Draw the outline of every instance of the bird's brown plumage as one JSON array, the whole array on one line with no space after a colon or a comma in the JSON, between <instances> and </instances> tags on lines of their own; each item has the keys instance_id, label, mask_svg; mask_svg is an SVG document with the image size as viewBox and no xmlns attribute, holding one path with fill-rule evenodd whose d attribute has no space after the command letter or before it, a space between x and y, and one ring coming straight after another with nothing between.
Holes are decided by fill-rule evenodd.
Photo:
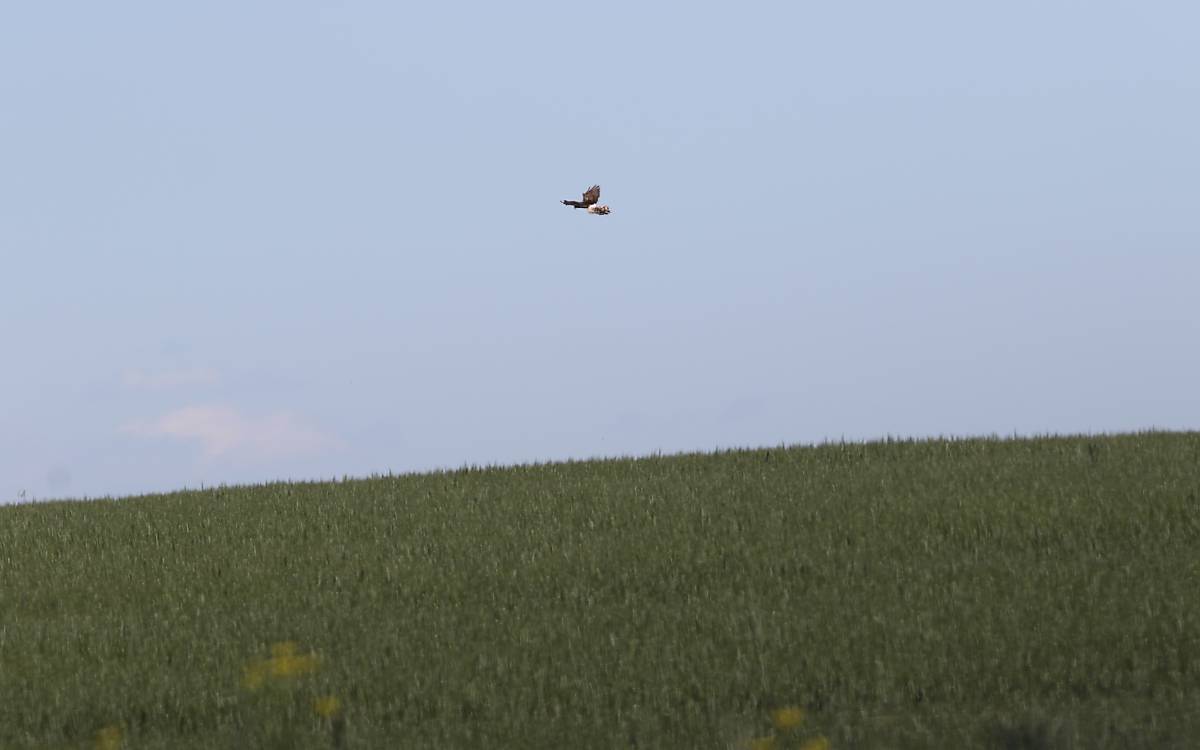
<instances>
[{"instance_id":1,"label":"bird's brown plumage","mask_svg":"<svg viewBox=\"0 0 1200 750\"><path fill-rule=\"evenodd\" d=\"M595 204L599 201L600 189L600 185L594 185L582 194L582 201L562 200L561 202L565 205L571 206L575 208L586 208Z\"/></svg>"}]
</instances>

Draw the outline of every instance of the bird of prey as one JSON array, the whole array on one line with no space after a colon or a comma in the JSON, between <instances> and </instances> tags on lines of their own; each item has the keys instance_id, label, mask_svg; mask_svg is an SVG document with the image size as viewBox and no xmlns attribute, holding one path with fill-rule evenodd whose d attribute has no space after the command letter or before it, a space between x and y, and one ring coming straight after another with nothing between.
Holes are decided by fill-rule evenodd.
<instances>
[{"instance_id":1,"label":"bird of prey","mask_svg":"<svg viewBox=\"0 0 1200 750\"><path fill-rule=\"evenodd\" d=\"M562 204L576 208L585 208L589 214L600 215L608 215L611 211L608 206L598 205L600 194L600 185L594 185L583 193L581 201L565 200L561 200Z\"/></svg>"}]
</instances>

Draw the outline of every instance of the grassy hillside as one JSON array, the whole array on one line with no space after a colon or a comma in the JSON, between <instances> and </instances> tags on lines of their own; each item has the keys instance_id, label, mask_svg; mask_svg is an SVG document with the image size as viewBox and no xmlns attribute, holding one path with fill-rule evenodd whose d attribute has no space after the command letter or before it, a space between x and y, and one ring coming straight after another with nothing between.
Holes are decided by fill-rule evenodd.
<instances>
[{"instance_id":1,"label":"grassy hillside","mask_svg":"<svg viewBox=\"0 0 1200 750\"><path fill-rule=\"evenodd\" d=\"M720 748L775 734L778 749L826 736L833 748L932 747L1196 747L1200 740L1200 434L1153 433L1111 437L852 444L479 470L329 483L223 488L123 500L0 507L0 747L145 747ZM770 710L803 706L804 724L787 732L771 729Z\"/></svg>"}]
</instances>

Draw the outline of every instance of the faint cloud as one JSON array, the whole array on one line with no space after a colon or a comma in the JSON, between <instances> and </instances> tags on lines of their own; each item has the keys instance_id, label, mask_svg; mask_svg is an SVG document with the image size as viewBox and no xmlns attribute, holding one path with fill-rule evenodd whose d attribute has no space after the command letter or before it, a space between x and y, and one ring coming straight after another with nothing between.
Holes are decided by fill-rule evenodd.
<instances>
[{"instance_id":1,"label":"faint cloud","mask_svg":"<svg viewBox=\"0 0 1200 750\"><path fill-rule=\"evenodd\" d=\"M228 406L188 406L170 412L155 420L130 423L121 428L123 433L151 438L164 438L195 442L200 445L206 458L217 458L232 454L242 457L267 458L292 457L318 454L338 446L338 441L307 424L291 412L281 412L259 417L247 416Z\"/></svg>"},{"instance_id":2,"label":"faint cloud","mask_svg":"<svg viewBox=\"0 0 1200 750\"><path fill-rule=\"evenodd\" d=\"M152 371L135 369L127 370L122 374L122 383L128 388L155 390L192 386L215 384L219 379L218 373L213 368L183 368L174 370Z\"/></svg>"}]
</instances>

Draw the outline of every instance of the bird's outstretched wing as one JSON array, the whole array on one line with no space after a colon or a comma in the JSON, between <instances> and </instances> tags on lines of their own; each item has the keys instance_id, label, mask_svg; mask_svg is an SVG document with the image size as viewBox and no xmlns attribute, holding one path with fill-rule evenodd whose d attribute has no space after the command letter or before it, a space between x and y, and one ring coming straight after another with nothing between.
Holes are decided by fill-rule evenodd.
<instances>
[{"instance_id":1,"label":"bird's outstretched wing","mask_svg":"<svg viewBox=\"0 0 1200 750\"><path fill-rule=\"evenodd\" d=\"M587 208L594 205L599 201L600 191L600 186L594 185L584 192L581 201L565 200L561 201L563 204L577 208Z\"/></svg>"}]
</instances>

